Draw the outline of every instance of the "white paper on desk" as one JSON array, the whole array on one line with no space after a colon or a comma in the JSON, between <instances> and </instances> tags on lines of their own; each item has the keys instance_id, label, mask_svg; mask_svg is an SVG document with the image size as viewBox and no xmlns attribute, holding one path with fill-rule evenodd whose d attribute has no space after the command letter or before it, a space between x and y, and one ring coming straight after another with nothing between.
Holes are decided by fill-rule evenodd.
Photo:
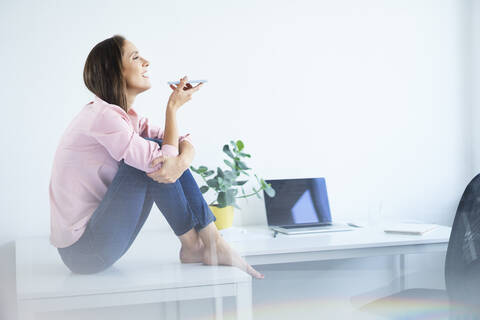
<instances>
[{"instance_id":1,"label":"white paper on desk","mask_svg":"<svg viewBox=\"0 0 480 320\"><path fill-rule=\"evenodd\" d=\"M438 225L434 224L425 224L405 223L399 223L384 228L384 231L388 233L394 233L411 234L420 235L432 230L438 227Z\"/></svg>"}]
</instances>

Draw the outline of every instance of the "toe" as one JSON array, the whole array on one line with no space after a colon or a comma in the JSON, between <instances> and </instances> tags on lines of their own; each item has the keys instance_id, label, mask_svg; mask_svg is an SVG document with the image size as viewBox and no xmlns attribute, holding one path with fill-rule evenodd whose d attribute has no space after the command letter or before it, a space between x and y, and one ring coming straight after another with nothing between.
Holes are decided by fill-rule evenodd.
<instances>
[{"instance_id":1,"label":"toe","mask_svg":"<svg viewBox=\"0 0 480 320\"><path fill-rule=\"evenodd\" d=\"M255 277L255 278L259 279L263 279L264 277L264 275L254 269L249 265L248 264L247 269L248 273Z\"/></svg>"}]
</instances>

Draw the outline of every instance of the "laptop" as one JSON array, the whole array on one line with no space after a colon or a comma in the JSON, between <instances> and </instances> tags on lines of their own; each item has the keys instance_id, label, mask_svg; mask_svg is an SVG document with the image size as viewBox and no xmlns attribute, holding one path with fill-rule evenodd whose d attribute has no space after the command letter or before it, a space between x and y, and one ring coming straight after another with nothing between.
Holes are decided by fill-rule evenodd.
<instances>
[{"instance_id":1,"label":"laptop","mask_svg":"<svg viewBox=\"0 0 480 320\"><path fill-rule=\"evenodd\" d=\"M264 197L268 227L274 231L274 238L278 233L291 234L299 234L325 232L340 231L349 231L354 229L345 223L333 223L331 215L326 186L325 178L322 177L318 178L284 179L273 179L265 180L266 183L270 183L276 193L275 197L271 198L264 192Z\"/></svg>"}]
</instances>

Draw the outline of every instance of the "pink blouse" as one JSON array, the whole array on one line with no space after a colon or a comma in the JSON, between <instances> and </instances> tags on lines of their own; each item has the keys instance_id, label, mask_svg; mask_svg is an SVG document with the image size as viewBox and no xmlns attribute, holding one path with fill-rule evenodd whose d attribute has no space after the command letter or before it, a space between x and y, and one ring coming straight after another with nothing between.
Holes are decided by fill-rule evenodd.
<instances>
[{"instance_id":1,"label":"pink blouse","mask_svg":"<svg viewBox=\"0 0 480 320\"><path fill-rule=\"evenodd\" d=\"M156 142L144 139L144 137L163 139L164 130L159 127L149 123L147 118L139 116L133 108L129 109L128 113L118 106L106 102L94 95L94 100L85 105L68 126L61 138L55 154L49 187L50 213L50 223L51 227L50 242L54 247L61 248L68 247L77 241L82 235L91 216L102 200L118 169L119 163L123 158L125 163L147 173L153 172L162 167L161 163L154 167L150 167L151 160L163 155L174 157L178 155L178 148L169 144L162 144L161 149ZM191 143L190 134L179 137L179 142L186 140Z\"/></svg>"}]
</instances>

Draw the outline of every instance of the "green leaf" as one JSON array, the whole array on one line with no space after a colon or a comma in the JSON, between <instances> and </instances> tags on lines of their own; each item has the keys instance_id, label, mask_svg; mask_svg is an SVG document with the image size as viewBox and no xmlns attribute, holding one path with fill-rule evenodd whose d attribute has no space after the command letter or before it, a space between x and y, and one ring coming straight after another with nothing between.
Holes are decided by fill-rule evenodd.
<instances>
[{"instance_id":1,"label":"green leaf","mask_svg":"<svg viewBox=\"0 0 480 320\"><path fill-rule=\"evenodd\" d=\"M247 166L247 165L241 161L238 161L237 163L240 169L245 170L252 169L248 167Z\"/></svg>"},{"instance_id":2,"label":"green leaf","mask_svg":"<svg viewBox=\"0 0 480 320\"><path fill-rule=\"evenodd\" d=\"M245 157L251 158L251 155L249 154L245 154L247 153L240 152L239 155Z\"/></svg>"},{"instance_id":3,"label":"green leaf","mask_svg":"<svg viewBox=\"0 0 480 320\"><path fill-rule=\"evenodd\" d=\"M235 184L236 185L240 186L246 183L247 182L249 181L247 180L242 180L240 181L236 181Z\"/></svg>"},{"instance_id":4,"label":"green leaf","mask_svg":"<svg viewBox=\"0 0 480 320\"><path fill-rule=\"evenodd\" d=\"M263 178L260 180L261 185L263 188L267 188L267 184L265 182Z\"/></svg>"},{"instance_id":5,"label":"green leaf","mask_svg":"<svg viewBox=\"0 0 480 320\"><path fill-rule=\"evenodd\" d=\"M209 176L215 173L214 172L213 170L210 170L206 172L202 175L205 177Z\"/></svg>"},{"instance_id":6,"label":"green leaf","mask_svg":"<svg viewBox=\"0 0 480 320\"><path fill-rule=\"evenodd\" d=\"M229 190L232 184L231 183L229 180L223 180L221 184L221 188L220 189L225 192Z\"/></svg>"},{"instance_id":7,"label":"green leaf","mask_svg":"<svg viewBox=\"0 0 480 320\"><path fill-rule=\"evenodd\" d=\"M265 190L266 194L271 197L274 197L276 193L274 189L270 186L270 185L269 183L267 187Z\"/></svg>"},{"instance_id":8,"label":"green leaf","mask_svg":"<svg viewBox=\"0 0 480 320\"><path fill-rule=\"evenodd\" d=\"M219 208L223 208L227 207L227 204L225 203L220 204L218 206Z\"/></svg>"},{"instance_id":9,"label":"green leaf","mask_svg":"<svg viewBox=\"0 0 480 320\"><path fill-rule=\"evenodd\" d=\"M218 194L217 200L219 204L219 207L225 207L226 205L226 193L222 191L218 193Z\"/></svg>"},{"instance_id":10,"label":"green leaf","mask_svg":"<svg viewBox=\"0 0 480 320\"><path fill-rule=\"evenodd\" d=\"M233 191L235 190L232 189L228 189L230 190L227 190L225 198L226 200L227 205L229 205L234 202L235 202L235 197L234 197L235 195Z\"/></svg>"},{"instance_id":11,"label":"green leaf","mask_svg":"<svg viewBox=\"0 0 480 320\"><path fill-rule=\"evenodd\" d=\"M229 188L232 188L233 184L232 181L226 180L225 184L224 182L225 190L231 189Z\"/></svg>"},{"instance_id":12,"label":"green leaf","mask_svg":"<svg viewBox=\"0 0 480 320\"><path fill-rule=\"evenodd\" d=\"M212 179L207 180L207 185L212 188L217 189L218 189L219 185L218 187L218 183L216 179L212 178Z\"/></svg>"},{"instance_id":13,"label":"green leaf","mask_svg":"<svg viewBox=\"0 0 480 320\"><path fill-rule=\"evenodd\" d=\"M238 151L236 143L232 140L230 140L230 144L231 143L233 147L233 151L236 153L238 153Z\"/></svg>"},{"instance_id":14,"label":"green leaf","mask_svg":"<svg viewBox=\"0 0 480 320\"><path fill-rule=\"evenodd\" d=\"M224 170L224 174L225 178L226 178L230 180L235 180L237 176L236 175L233 171L229 170L225 171Z\"/></svg>"},{"instance_id":15,"label":"green leaf","mask_svg":"<svg viewBox=\"0 0 480 320\"><path fill-rule=\"evenodd\" d=\"M193 166L190 166L190 169L196 173L199 173L197 169Z\"/></svg>"},{"instance_id":16,"label":"green leaf","mask_svg":"<svg viewBox=\"0 0 480 320\"><path fill-rule=\"evenodd\" d=\"M217 167L217 172L218 176L223 178L224 176L223 170L219 167Z\"/></svg>"},{"instance_id":17,"label":"green leaf","mask_svg":"<svg viewBox=\"0 0 480 320\"><path fill-rule=\"evenodd\" d=\"M206 193L209 189L209 187L207 186L204 186L200 187L200 190L202 194Z\"/></svg>"},{"instance_id":18,"label":"green leaf","mask_svg":"<svg viewBox=\"0 0 480 320\"><path fill-rule=\"evenodd\" d=\"M208 169L206 166L200 166L198 170L200 173L206 172Z\"/></svg>"},{"instance_id":19,"label":"green leaf","mask_svg":"<svg viewBox=\"0 0 480 320\"><path fill-rule=\"evenodd\" d=\"M229 144L225 144L223 147L223 152L224 152L230 157L231 157L233 160L234 156L230 150L229 146L227 145Z\"/></svg>"},{"instance_id":20,"label":"green leaf","mask_svg":"<svg viewBox=\"0 0 480 320\"><path fill-rule=\"evenodd\" d=\"M236 146L237 145L239 151L240 151L244 148L244 144L241 140L237 140Z\"/></svg>"},{"instance_id":21,"label":"green leaf","mask_svg":"<svg viewBox=\"0 0 480 320\"><path fill-rule=\"evenodd\" d=\"M235 170L236 170L235 165L228 160L224 160L225 165L226 164L231 168Z\"/></svg>"}]
</instances>

